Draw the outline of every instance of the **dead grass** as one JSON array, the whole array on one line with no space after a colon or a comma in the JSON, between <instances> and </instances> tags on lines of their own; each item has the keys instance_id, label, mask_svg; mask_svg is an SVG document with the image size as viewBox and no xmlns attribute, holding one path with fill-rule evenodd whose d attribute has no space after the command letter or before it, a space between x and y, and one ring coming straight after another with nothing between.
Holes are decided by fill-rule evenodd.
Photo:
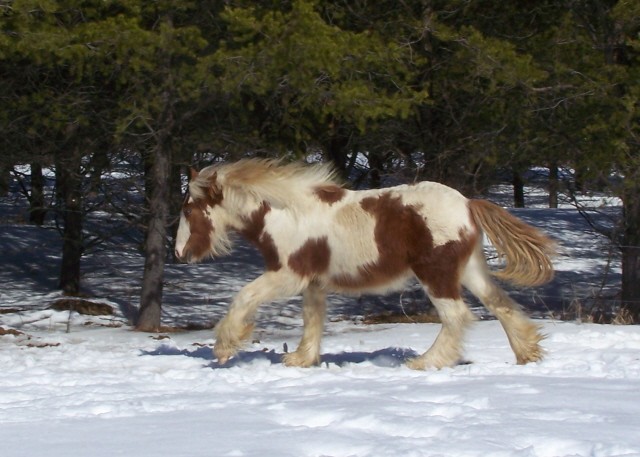
<instances>
[{"instance_id":1,"label":"dead grass","mask_svg":"<svg viewBox=\"0 0 640 457\"><path fill-rule=\"evenodd\" d=\"M632 325L636 323L633 316L627 309L623 308L619 305L619 301L615 298L599 297L595 297L588 300L575 299L570 302L570 304L558 312L550 313L550 317L558 320L588 323L622 325Z\"/></svg>"},{"instance_id":2,"label":"dead grass","mask_svg":"<svg viewBox=\"0 0 640 457\"><path fill-rule=\"evenodd\" d=\"M13 336L21 336L25 335L24 333L14 329L9 329L2 327L0 327L0 336L12 335Z\"/></svg>"},{"instance_id":3,"label":"dead grass","mask_svg":"<svg viewBox=\"0 0 640 457\"><path fill-rule=\"evenodd\" d=\"M18 308L0 308L0 314L10 314L19 312L24 311Z\"/></svg>"},{"instance_id":4,"label":"dead grass","mask_svg":"<svg viewBox=\"0 0 640 457\"><path fill-rule=\"evenodd\" d=\"M621 325L629 325L636 324L634 318L630 312L626 309L619 309L615 314L611 322L612 324Z\"/></svg>"},{"instance_id":5,"label":"dead grass","mask_svg":"<svg viewBox=\"0 0 640 457\"><path fill-rule=\"evenodd\" d=\"M113 315L114 311L111 306L103 303L94 302L83 298L62 298L55 301L48 308L58 311L73 311L85 315L99 316L104 315Z\"/></svg>"},{"instance_id":6,"label":"dead grass","mask_svg":"<svg viewBox=\"0 0 640 457\"><path fill-rule=\"evenodd\" d=\"M149 333L160 334L167 334L182 333L192 331L212 330L215 326L217 322L186 322L188 323L174 325L172 326L162 325L155 330L147 332ZM141 331L145 330L138 330Z\"/></svg>"},{"instance_id":7,"label":"dead grass","mask_svg":"<svg viewBox=\"0 0 640 457\"><path fill-rule=\"evenodd\" d=\"M24 345L25 346L31 348L39 348L56 347L60 346L60 343L53 343L35 342L31 342Z\"/></svg>"},{"instance_id":8,"label":"dead grass","mask_svg":"<svg viewBox=\"0 0 640 457\"><path fill-rule=\"evenodd\" d=\"M20 339L15 340L15 344L18 346L32 348L40 348L55 347L60 346L60 343L50 343L42 342L32 339L32 336L18 330L13 329L9 328L0 327L0 336L6 336L11 335Z\"/></svg>"}]
</instances>

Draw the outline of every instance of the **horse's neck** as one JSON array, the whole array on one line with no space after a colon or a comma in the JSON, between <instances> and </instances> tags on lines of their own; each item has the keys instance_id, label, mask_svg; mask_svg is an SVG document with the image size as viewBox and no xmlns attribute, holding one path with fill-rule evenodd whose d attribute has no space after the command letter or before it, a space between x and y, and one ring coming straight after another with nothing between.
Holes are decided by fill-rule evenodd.
<instances>
[{"instance_id":1,"label":"horse's neck","mask_svg":"<svg viewBox=\"0 0 640 457\"><path fill-rule=\"evenodd\" d=\"M264 200L259 199L249 195L235 195L227 210L231 227L235 230L240 232L246 229L246 225L254 223L256 219L264 216L267 207L270 208L272 207Z\"/></svg>"}]
</instances>

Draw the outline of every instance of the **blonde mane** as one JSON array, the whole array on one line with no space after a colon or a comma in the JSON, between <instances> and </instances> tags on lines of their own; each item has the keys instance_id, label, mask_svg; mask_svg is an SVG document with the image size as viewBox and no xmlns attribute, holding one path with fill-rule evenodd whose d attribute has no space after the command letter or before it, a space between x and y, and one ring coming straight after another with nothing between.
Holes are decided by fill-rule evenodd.
<instances>
[{"instance_id":1,"label":"blonde mane","mask_svg":"<svg viewBox=\"0 0 640 457\"><path fill-rule=\"evenodd\" d=\"M225 200L241 202L249 198L259 201L268 201L271 205L280 207L289 206L296 202L308 198L316 188L323 186L341 186L334 169L330 164L322 163L310 165L299 162L295 162L283 164L280 160L270 159L244 159L237 162L211 166L203 169L197 177L190 185L190 191L195 199L205 189L212 185L221 187Z\"/></svg>"}]
</instances>

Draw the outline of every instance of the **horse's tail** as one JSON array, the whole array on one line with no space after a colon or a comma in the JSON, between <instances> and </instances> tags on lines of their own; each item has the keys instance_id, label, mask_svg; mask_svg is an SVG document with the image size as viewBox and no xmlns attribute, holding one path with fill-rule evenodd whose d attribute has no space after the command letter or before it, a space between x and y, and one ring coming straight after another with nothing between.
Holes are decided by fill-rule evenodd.
<instances>
[{"instance_id":1,"label":"horse's tail","mask_svg":"<svg viewBox=\"0 0 640 457\"><path fill-rule=\"evenodd\" d=\"M499 206L488 201L475 199L469 201L469 210L474 221L485 233L500 255L506 257L506 268L494 273L499 278L521 286L537 286L552 280L554 273L551 257L556 253L556 243L537 229L527 224Z\"/></svg>"}]
</instances>

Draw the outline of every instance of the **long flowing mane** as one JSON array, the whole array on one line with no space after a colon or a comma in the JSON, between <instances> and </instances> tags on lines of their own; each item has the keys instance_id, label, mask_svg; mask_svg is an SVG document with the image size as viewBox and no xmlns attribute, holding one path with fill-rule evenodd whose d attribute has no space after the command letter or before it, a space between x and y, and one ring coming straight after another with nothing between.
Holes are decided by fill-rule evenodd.
<instances>
[{"instance_id":1,"label":"long flowing mane","mask_svg":"<svg viewBox=\"0 0 640 457\"><path fill-rule=\"evenodd\" d=\"M231 200L244 199L248 195L255 199L268 201L275 206L287 206L312 194L315 189L326 186L341 186L335 170L330 164L320 163L311 165L299 162L283 163L279 160L269 159L244 159L237 162L211 166L203 169L198 176L190 185L190 190L196 192L210 183L212 176L216 176L215 181L222 189L225 199Z\"/></svg>"}]
</instances>

